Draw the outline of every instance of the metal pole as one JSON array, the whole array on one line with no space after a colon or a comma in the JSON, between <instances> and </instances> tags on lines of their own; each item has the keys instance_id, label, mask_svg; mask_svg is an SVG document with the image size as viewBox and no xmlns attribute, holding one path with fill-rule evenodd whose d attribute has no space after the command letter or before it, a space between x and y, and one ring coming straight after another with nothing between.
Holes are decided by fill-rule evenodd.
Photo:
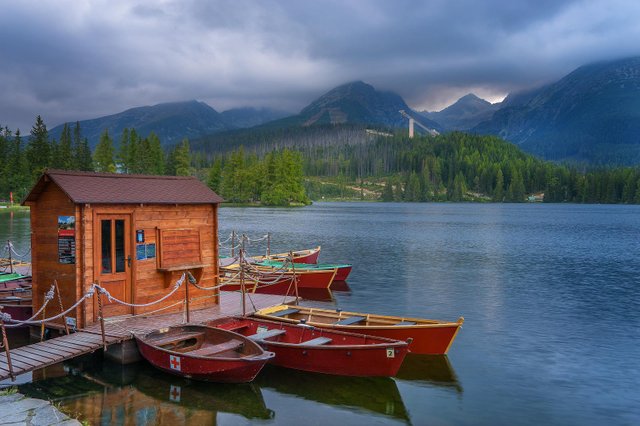
<instances>
[{"instance_id":1,"label":"metal pole","mask_svg":"<svg viewBox=\"0 0 640 426\"><path fill-rule=\"evenodd\" d=\"M10 353L10 349L7 337L6 332L5 326L3 318L2 306L0 306L0 326L2 333L2 345L5 349L5 354L10 375L13 382L16 378L13 370Z\"/></svg>"}]
</instances>

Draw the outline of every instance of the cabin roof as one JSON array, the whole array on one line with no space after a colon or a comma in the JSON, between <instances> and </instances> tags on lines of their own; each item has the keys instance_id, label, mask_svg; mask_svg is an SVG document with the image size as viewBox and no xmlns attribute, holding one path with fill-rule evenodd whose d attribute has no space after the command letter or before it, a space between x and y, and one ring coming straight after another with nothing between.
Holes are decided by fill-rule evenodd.
<instances>
[{"instance_id":1,"label":"cabin roof","mask_svg":"<svg viewBox=\"0 0 640 426\"><path fill-rule=\"evenodd\" d=\"M99 204L215 204L225 201L195 177L135 175L56 170L46 170L21 204L36 201L44 190L49 182L53 182L76 204L94 203Z\"/></svg>"}]
</instances>

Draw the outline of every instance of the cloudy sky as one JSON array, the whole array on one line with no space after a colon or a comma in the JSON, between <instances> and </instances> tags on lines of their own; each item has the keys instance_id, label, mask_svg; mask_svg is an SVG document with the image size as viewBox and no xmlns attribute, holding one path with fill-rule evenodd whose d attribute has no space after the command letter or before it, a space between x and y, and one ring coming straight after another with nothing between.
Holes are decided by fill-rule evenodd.
<instances>
[{"instance_id":1,"label":"cloudy sky","mask_svg":"<svg viewBox=\"0 0 640 426\"><path fill-rule=\"evenodd\" d=\"M154 1L116 0L0 0L0 125L27 133L39 113L50 128L63 122L94 118L138 106L192 99L204 101L219 111L240 106L266 106L296 112L326 91L345 82L361 79L379 89L398 92L414 109L439 110L470 91L491 101L500 101L508 92L535 86L558 79L580 65L593 61L640 55L640 2L636 0L422 0L228 0L172 0Z\"/></svg>"}]
</instances>

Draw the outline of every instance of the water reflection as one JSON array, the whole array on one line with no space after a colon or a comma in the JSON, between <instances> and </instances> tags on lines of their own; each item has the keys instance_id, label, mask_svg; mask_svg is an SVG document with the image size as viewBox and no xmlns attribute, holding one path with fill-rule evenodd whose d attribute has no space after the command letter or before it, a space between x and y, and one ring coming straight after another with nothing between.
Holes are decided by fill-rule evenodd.
<instances>
[{"instance_id":1,"label":"water reflection","mask_svg":"<svg viewBox=\"0 0 640 426\"><path fill-rule=\"evenodd\" d=\"M337 407L363 410L409 422L409 416L394 380L387 377L352 377L336 376L285 369L272 366L266 366L257 378L256 383L263 388L271 388L280 393L289 394L308 400Z\"/></svg>"},{"instance_id":2,"label":"water reflection","mask_svg":"<svg viewBox=\"0 0 640 426\"><path fill-rule=\"evenodd\" d=\"M234 385L209 383L192 381L160 372L144 362L124 366L104 360L100 362L99 357L86 357L79 362L61 364L38 371L37 381L20 387L21 392L35 397L46 398L59 403L68 411L81 414L82 418L93 424L216 424L217 413L237 414L249 419L271 419L275 413L266 407L259 387L253 384ZM56 375L56 370L63 372Z\"/></svg>"},{"instance_id":3,"label":"water reflection","mask_svg":"<svg viewBox=\"0 0 640 426\"><path fill-rule=\"evenodd\" d=\"M452 390L461 395L463 392L463 388L447 356L445 355L428 355L408 354L405 358L398 373L395 378L402 380L410 381L427 385L441 387Z\"/></svg>"}]
</instances>

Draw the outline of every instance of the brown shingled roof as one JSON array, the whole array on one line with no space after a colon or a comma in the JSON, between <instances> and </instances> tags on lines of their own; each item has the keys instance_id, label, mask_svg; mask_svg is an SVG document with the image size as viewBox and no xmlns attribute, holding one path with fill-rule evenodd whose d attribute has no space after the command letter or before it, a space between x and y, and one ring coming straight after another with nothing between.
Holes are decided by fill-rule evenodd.
<instances>
[{"instance_id":1,"label":"brown shingled roof","mask_svg":"<svg viewBox=\"0 0 640 426\"><path fill-rule=\"evenodd\" d=\"M40 178L23 202L36 201L50 180L59 186L69 197L75 203L126 204L138 203L153 204L213 204L225 201L195 177L134 175L54 170L47 170Z\"/></svg>"}]
</instances>

